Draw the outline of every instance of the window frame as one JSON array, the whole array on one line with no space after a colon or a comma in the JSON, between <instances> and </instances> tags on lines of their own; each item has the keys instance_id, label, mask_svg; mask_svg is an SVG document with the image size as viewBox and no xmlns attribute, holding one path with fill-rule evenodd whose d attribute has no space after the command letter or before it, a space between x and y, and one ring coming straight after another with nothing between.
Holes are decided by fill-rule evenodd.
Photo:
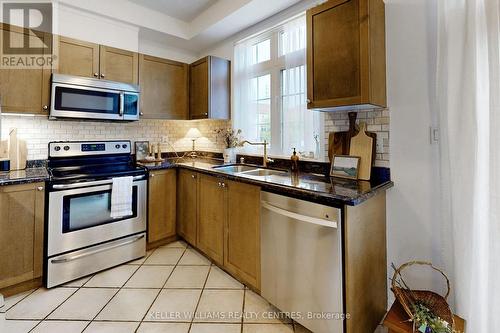
<instances>
[{"instance_id":1,"label":"window frame","mask_svg":"<svg viewBox=\"0 0 500 333\"><path fill-rule=\"evenodd\" d=\"M287 55L282 54L282 49L281 34L285 33L284 25L281 25L252 38L252 46L256 45L268 39L270 40L270 59L259 63L253 64L251 70L253 74L252 79L269 74L271 75L270 108L270 122L271 140L268 144L269 155L278 157L289 156L283 151L282 110L282 72L287 69L285 59L288 57L296 60L292 63L292 67L307 66L307 58L303 49L288 53ZM324 160L322 147L324 139L324 123L322 118L317 135L319 133L320 155L314 157L314 160ZM305 88L307 94L307 82L305 82Z\"/></svg>"}]
</instances>

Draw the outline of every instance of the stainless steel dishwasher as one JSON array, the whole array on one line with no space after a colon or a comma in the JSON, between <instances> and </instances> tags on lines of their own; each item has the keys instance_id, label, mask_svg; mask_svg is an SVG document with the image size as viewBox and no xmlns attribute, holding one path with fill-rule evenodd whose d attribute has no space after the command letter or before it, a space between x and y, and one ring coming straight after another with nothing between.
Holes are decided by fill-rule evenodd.
<instances>
[{"instance_id":1,"label":"stainless steel dishwasher","mask_svg":"<svg viewBox=\"0 0 500 333\"><path fill-rule=\"evenodd\" d=\"M315 333L338 333L343 332L342 259L341 224L341 210L336 208L261 191L261 295L282 311L289 312L295 320Z\"/></svg>"}]
</instances>

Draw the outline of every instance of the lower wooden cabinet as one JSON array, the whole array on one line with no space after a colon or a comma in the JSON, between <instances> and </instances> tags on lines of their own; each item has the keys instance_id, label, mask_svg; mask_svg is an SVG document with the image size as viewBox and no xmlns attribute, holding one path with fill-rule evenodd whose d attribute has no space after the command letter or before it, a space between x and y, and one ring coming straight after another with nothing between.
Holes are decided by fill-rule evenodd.
<instances>
[{"instance_id":1,"label":"lower wooden cabinet","mask_svg":"<svg viewBox=\"0 0 500 333\"><path fill-rule=\"evenodd\" d=\"M197 221L198 215L197 213L198 173L186 170L179 170L177 178L177 183L178 187L177 192L177 233L193 246L197 246Z\"/></svg>"},{"instance_id":2,"label":"lower wooden cabinet","mask_svg":"<svg viewBox=\"0 0 500 333\"><path fill-rule=\"evenodd\" d=\"M197 247L210 257L221 266L224 262L224 227L226 219L226 197L225 184L222 179L215 177L201 174L199 182L198 207L199 216L198 220Z\"/></svg>"},{"instance_id":3,"label":"lower wooden cabinet","mask_svg":"<svg viewBox=\"0 0 500 333\"><path fill-rule=\"evenodd\" d=\"M260 187L232 181L226 181L227 195L227 218L225 230L224 247L224 266L228 271L241 280L259 290L260 290Z\"/></svg>"},{"instance_id":4,"label":"lower wooden cabinet","mask_svg":"<svg viewBox=\"0 0 500 333\"><path fill-rule=\"evenodd\" d=\"M178 177L177 218L177 233L188 242L203 252L215 262L243 282L257 290L260 290L260 187L228 180L224 178L179 169Z\"/></svg>"},{"instance_id":5,"label":"lower wooden cabinet","mask_svg":"<svg viewBox=\"0 0 500 333\"><path fill-rule=\"evenodd\" d=\"M44 221L44 183L35 183L33 184L27 184L7 186L0 186L0 289L8 287L38 278L42 276L43 253Z\"/></svg>"},{"instance_id":6,"label":"lower wooden cabinet","mask_svg":"<svg viewBox=\"0 0 500 333\"><path fill-rule=\"evenodd\" d=\"M176 232L176 170L159 170L159 171L150 171L149 187L148 214L148 243L156 242L169 237L175 236Z\"/></svg>"}]
</instances>

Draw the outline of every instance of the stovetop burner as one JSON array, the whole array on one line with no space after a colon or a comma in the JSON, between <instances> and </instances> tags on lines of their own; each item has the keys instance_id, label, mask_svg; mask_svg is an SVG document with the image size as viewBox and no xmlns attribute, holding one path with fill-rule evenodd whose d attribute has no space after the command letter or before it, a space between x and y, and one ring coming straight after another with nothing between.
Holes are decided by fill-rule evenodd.
<instances>
[{"instance_id":1,"label":"stovetop burner","mask_svg":"<svg viewBox=\"0 0 500 333\"><path fill-rule=\"evenodd\" d=\"M87 180L108 179L113 177L143 175L146 171L145 167L135 165L132 158L130 146L130 141L110 141L88 142L53 142L49 143L49 154L48 169L51 181L74 181Z\"/></svg>"}]
</instances>

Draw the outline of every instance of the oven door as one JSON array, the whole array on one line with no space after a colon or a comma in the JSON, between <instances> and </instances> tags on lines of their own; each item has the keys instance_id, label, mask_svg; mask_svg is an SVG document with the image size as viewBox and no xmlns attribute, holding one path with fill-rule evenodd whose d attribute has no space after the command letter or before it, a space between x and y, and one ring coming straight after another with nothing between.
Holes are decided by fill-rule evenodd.
<instances>
[{"instance_id":1,"label":"oven door","mask_svg":"<svg viewBox=\"0 0 500 333\"><path fill-rule=\"evenodd\" d=\"M119 218L111 218L111 202L112 180L106 180L81 183L59 184L52 185L49 193L48 220L47 255L49 257L66 252L80 249L104 242L146 231L146 183L145 176L134 177L132 196L132 215Z\"/></svg>"},{"instance_id":2,"label":"oven door","mask_svg":"<svg viewBox=\"0 0 500 333\"><path fill-rule=\"evenodd\" d=\"M117 90L80 86L71 84L53 83L51 94L51 109L50 116L54 118L62 117L92 119L115 120L123 120L124 100L123 92Z\"/></svg>"}]
</instances>

